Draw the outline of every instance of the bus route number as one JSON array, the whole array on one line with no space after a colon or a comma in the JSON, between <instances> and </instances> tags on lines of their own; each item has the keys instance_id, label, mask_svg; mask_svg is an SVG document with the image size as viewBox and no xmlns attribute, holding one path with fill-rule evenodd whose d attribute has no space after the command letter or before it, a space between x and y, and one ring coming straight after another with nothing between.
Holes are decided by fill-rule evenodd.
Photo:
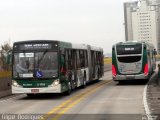
<instances>
[{"instance_id":1,"label":"bus route number","mask_svg":"<svg viewBox=\"0 0 160 120\"><path fill-rule=\"evenodd\" d=\"M133 48L125 48L125 51L133 51L135 49Z\"/></svg>"}]
</instances>

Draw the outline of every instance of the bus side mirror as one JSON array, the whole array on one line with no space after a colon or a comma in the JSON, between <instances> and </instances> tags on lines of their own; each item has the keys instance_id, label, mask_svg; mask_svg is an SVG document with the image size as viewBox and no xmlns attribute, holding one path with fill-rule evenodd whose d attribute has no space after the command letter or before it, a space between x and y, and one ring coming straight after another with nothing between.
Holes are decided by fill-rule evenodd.
<instances>
[{"instance_id":1,"label":"bus side mirror","mask_svg":"<svg viewBox=\"0 0 160 120\"><path fill-rule=\"evenodd\" d=\"M12 61L12 51L11 50L7 53L6 60L6 64L11 65Z\"/></svg>"}]
</instances>

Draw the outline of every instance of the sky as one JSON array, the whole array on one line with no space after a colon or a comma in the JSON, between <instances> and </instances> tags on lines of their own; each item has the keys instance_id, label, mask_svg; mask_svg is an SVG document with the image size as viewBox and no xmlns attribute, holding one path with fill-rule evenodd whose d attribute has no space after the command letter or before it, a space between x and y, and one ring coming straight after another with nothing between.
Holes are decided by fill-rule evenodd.
<instances>
[{"instance_id":1,"label":"sky","mask_svg":"<svg viewBox=\"0 0 160 120\"><path fill-rule=\"evenodd\" d=\"M134 1L132 0L0 0L0 37L1 45L8 41L12 44L13 42L27 40L43 39L46 40L58 40L76 43L81 43L88 44L99 47L103 47L104 53L111 53L111 49L113 44L117 42L125 41L124 24L123 26L124 20L124 12L123 3L129 1Z\"/></svg>"}]
</instances>

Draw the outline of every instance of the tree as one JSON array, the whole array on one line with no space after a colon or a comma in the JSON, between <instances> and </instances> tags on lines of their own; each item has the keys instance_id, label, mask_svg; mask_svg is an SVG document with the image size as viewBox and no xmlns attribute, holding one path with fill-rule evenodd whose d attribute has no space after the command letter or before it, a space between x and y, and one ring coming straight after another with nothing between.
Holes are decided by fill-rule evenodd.
<instances>
[{"instance_id":1,"label":"tree","mask_svg":"<svg viewBox=\"0 0 160 120\"><path fill-rule=\"evenodd\" d=\"M0 51L0 66L2 70L9 70L10 69L10 65L8 65L6 61L7 61L7 53L12 49L10 45L10 41L5 42L2 46L1 44Z\"/></svg>"}]
</instances>

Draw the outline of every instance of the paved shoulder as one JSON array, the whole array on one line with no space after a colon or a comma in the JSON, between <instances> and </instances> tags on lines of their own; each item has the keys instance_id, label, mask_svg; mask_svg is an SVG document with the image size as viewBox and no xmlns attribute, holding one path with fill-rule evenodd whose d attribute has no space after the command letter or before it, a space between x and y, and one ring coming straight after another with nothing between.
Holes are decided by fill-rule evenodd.
<instances>
[{"instance_id":1,"label":"paved shoulder","mask_svg":"<svg viewBox=\"0 0 160 120\"><path fill-rule=\"evenodd\" d=\"M148 106L150 114L151 115L150 118L153 119L156 117L156 119L160 120L158 119L160 119L160 78L158 78L158 74L156 73L155 73L152 78L152 80L151 78L148 84L146 93Z\"/></svg>"}]
</instances>

